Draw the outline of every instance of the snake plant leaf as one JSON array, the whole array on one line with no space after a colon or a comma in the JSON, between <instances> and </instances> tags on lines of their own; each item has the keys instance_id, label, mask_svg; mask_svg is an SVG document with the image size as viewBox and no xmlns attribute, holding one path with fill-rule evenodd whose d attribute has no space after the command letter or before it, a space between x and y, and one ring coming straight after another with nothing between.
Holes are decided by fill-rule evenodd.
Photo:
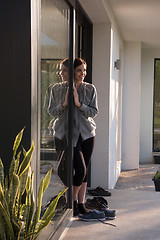
<instances>
[{"instance_id":1,"label":"snake plant leaf","mask_svg":"<svg viewBox=\"0 0 160 240\"><path fill-rule=\"evenodd\" d=\"M8 204L5 198L3 190L1 184L0 185L0 201L5 209L8 215L9 215L9 209Z\"/></svg>"},{"instance_id":2,"label":"snake plant leaf","mask_svg":"<svg viewBox=\"0 0 160 240\"><path fill-rule=\"evenodd\" d=\"M16 240L15 237L12 225L10 220L10 216L8 215L1 202L0 203L0 213L2 217L3 215L4 219L4 223L7 227L8 232L10 236L9 240L11 237L11 239Z\"/></svg>"},{"instance_id":3,"label":"snake plant leaf","mask_svg":"<svg viewBox=\"0 0 160 240\"><path fill-rule=\"evenodd\" d=\"M44 221L48 218L51 213L52 215L52 212L54 212L58 202L59 198L64 194L67 189L66 187L66 189L60 192L54 200L53 198L53 200L48 207L44 213L44 215L43 215L41 220Z\"/></svg>"},{"instance_id":4,"label":"snake plant leaf","mask_svg":"<svg viewBox=\"0 0 160 240\"><path fill-rule=\"evenodd\" d=\"M8 189L8 175L5 176L4 185L4 195L7 202L8 204L9 202Z\"/></svg>"},{"instance_id":5,"label":"snake plant leaf","mask_svg":"<svg viewBox=\"0 0 160 240\"><path fill-rule=\"evenodd\" d=\"M47 173L44 179L43 188L43 193L44 193L46 189L47 189L50 182L52 171L52 167Z\"/></svg>"},{"instance_id":6,"label":"snake plant leaf","mask_svg":"<svg viewBox=\"0 0 160 240\"><path fill-rule=\"evenodd\" d=\"M22 222L20 221L17 222L17 219L14 218L14 215L12 218L12 221L11 221L13 229L15 234L16 240L19 240L20 235L22 226Z\"/></svg>"},{"instance_id":7,"label":"snake plant leaf","mask_svg":"<svg viewBox=\"0 0 160 240\"><path fill-rule=\"evenodd\" d=\"M15 161L15 173L17 174L18 169L20 160L21 152L21 150L17 155L17 159Z\"/></svg>"},{"instance_id":8,"label":"snake plant leaf","mask_svg":"<svg viewBox=\"0 0 160 240\"><path fill-rule=\"evenodd\" d=\"M46 210L39 224L37 229L36 234L33 238L33 240L35 240L43 229L48 225L54 216L55 214L55 209L57 205L59 199L64 193L67 189L66 189L62 191L61 191L55 199L51 202L49 206Z\"/></svg>"},{"instance_id":9,"label":"snake plant leaf","mask_svg":"<svg viewBox=\"0 0 160 240\"><path fill-rule=\"evenodd\" d=\"M32 190L31 187L32 189L31 184L31 179L32 178L28 177L28 184L27 182L28 188L26 192L26 201L25 210L23 216L23 220L25 224L24 223L25 227L24 225L25 231L24 229L25 233L29 232L28 231L29 227L31 223L32 217L33 216L34 202L32 201L33 199L31 193ZM24 234L24 238L26 235L26 234Z\"/></svg>"},{"instance_id":10,"label":"snake plant leaf","mask_svg":"<svg viewBox=\"0 0 160 240\"><path fill-rule=\"evenodd\" d=\"M31 177L30 190L29 188L30 193L29 191L30 198L29 201L30 199L29 205L30 203L30 208L28 218L26 224L26 228L28 232L30 232L32 224L32 219L34 208L34 204L35 204L34 200L33 187L33 177L34 173L32 171Z\"/></svg>"},{"instance_id":11,"label":"snake plant leaf","mask_svg":"<svg viewBox=\"0 0 160 240\"><path fill-rule=\"evenodd\" d=\"M9 201L10 199L9 204L9 209L11 216L12 216L15 209L14 210L15 206L15 203L18 190L19 186L19 178L14 172L13 175L9 188L9 197L10 197Z\"/></svg>"},{"instance_id":12,"label":"snake plant leaf","mask_svg":"<svg viewBox=\"0 0 160 240\"><path fill-rule=\"evenodd\" d=\"M5 229L6 231L3 218L0 213L0 239L7 239L6 236L6 232Z\"/></svg>"},{"instance_id":13,"label":"snake plant leaf","mask_svg":"<svg viewBox=\"0 0 160 240\"><path fill-rule=\"evenodd\" d=\"M51 219L55 216L55 212L53 211L45 221L41 221L41 225L40 223L38 230L36 232L35 237L34 235L33 240L35 240L43 229L50 223Z\"/></svg>"},{"instance_id":14,"label":"snake plant leaf","mask_svg":"<svg viewBox=\"0 0 160 240\"><path fill-rule=\"evenodd\" d=\"M29 167L19 176L20 184L20 189L19 190L20 196L23 194L26 188L27 181L28 177Z\"/></svg>"},{"instance_id":15,"label":"snake plant leaf","mask_svg":"<svg viewBox=\"0 0 160 240\"><path fill-rule=\"evenodd\" d=\"M0 159L0 182L3 189L4 187L4 168L1 158Z\"/></svg>"},{"instance_id":16,"label":"snake plant leaf","mask_svg":"<svg viewBox=\"0 0 160 240\"><path fill-rule=\"evenodd\" d=\"M9 181L10 183L15 169L15 157L13 157L13 158L10 165L9 172Z\"/></svg>"},{"instance_id":17,"label":"snake plant leaf","mask_svg":"<svg viewBox=\"0 0 160 240\"><path fill-rule=\"evenodd\" d=\"M18 176L22 175L25 170L30 166L31 158L34 148L34 145L33 142L30 148L26 154L20 166L19 167Z\"/></svg>"},{"instance_id":18,"label":"snake plant leaf","mask_svg":"<svg viewBox=\"0 0 160 240\"><path fill-rule=\"evenodd\" d=\"M15 157L16 153L17 150L21 142L23 134L25 127L24 127L16 137L15 142L14 140L13 151L13 159Z\"/></svg>"},{"instance_id":19,"label":"snake plant leaf","mask_svg":"<svg viewBox=\"0 0 160 240\"><path fill-rule=\"evenodd\" d=\"M24 158L26 155L26 151L22 145L23 154Z\"/></svg>"},{"instance_id":20,"label":"snake plant leaf","mask_svg":"<svg viewBox=\"0 0 160 240\"><path fill-rule=\"evenodd\" d=\"M38 192L38 201L35 213L34 212L33 223L31 229L33 232L35 229L37 224L38 224L40 216L41 208L42 199L43 193L43 179L42 177L40 184Z\"/></svg>"}]
</instances>

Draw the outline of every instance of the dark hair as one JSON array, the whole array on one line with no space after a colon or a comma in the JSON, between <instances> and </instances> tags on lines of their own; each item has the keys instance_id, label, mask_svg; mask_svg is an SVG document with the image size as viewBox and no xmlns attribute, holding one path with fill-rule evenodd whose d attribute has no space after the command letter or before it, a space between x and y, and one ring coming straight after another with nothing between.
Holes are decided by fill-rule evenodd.
<instances>
[{"instance_id":1,"label":"dark hair","mask_svg":"<svg viewBox=\"0 0 160 240\"><path fill-rule=\"evenodd\" d=\"M79 58L75 58L74 63L74 68L78 67L83 64L86 66L87 69L87 64L83 59Z\"/></svg>"},{"instance_id":2,"label":"dark hair","mask_svg":"<svg viewBox=\"0 0 160 240\"><path fill-rule=\"evenodd\" d=\"M64 65L65 67L69 68L69 60L70 59L67 58L63 59L60 63L60 65Z\"/></svg>"}]
</instances>

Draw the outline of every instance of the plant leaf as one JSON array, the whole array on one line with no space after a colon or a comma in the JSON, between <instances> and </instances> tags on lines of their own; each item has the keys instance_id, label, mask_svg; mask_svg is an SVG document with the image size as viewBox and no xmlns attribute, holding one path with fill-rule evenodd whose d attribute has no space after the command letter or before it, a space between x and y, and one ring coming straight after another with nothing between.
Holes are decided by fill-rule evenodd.
<instances>
[{"instance_id":1,"label":"plant leaf","mask_svg":"<svg viewBox=\"0 0 160 240\"><path fill-rule=\"evenodd\" d=\"M0 185L0 201L5 209L8 215L9 215L9 209L8 204L5 198L3 190L1 184Z\"/></svg>"},{"instance_id":2,"label":"plant leaf","mask_svg":"<svg viewBox=\"0 0 160 240\"><path fill-rule=\"evenodd\" d=\"M38 201L36 209L33 220L33 223L31 229L33 232L35 229L37 224L38 224L40 216L41 209L41 205L43 193L43 179L42 177L38 192Z\"/></svg>"},{"instance_id":3,"label":"plant leaf","mask_svg":"<svg viewBox=\"0 0 160 240\"><path fill-rule=\"evenodd\" d=\"M9 172L9 184L11 182L12 178L15 168L15 157L13 157L13 158L10 165Z\"/></svg>"},{"instance_id":4,"label":"plant leaf","mask_svg":"<svg viewBox=\"0 0 160 240\"><path fill-rule=\"evenodd\" d=\"M23 134L25 127L24 127L16 137L13 147L13 157L15 157L16 153L17 150L19 146L22 139Z\"/></svg>"},{"instance_id":5,"label":"plant leaf","mask_svg":"<svg viewBox=\"0 0 160 240\"><path fill-rule=\"evenodd\" d=\"M4 187L4 168L1 158L0 159L0 182L3 189Z\"/></svg>"},{"instance_id":6,"label":"plant leaf","mask_svg":"<svg viewBox=\"0 0 160 240\"><path fill-rule=\"evenodd\" d=\"M57 205L59 199L64 193L67 189L66 189L62 191L57 195L58 196L54 199L53 200L48 207L44 213L44 215L43 215L41 220L44 221L47 219L50 214L52 214L53 210L54 212Z\"/></svg>"},{"instance_id":7,"label":"plant leaf","mask_svg":"<svg viewBox=\"0 0 160 240\"><path fill-rule=\"evenodd\" d=\"M19 168L18 175L18 176L22 175L25 170L30 166L31 158L34 148L34 145L33 142L30 148L26 154L23 161L22 162Z\"/></svg>"},{"instance_id":8,"label":"plant leaf","mask_svg":"<svg viewBox=\"0 0 160 240\"><path fill-rule=\"evenodd\" d=\"M9 188L9 197L10 195L9 204L9 210L12 217L12 215L15 209L15 202L18 191L19 185L19 178L14 172L13 175Z\"/></svg>"},{"instance_id":9,"label":"plant leaf","mask_svg":"<svg viewBox=\"0 0 160 240\"><path fill-rule=\"evenodd\" d=\"M62 191L61 191L55 199L51 202L49 206L46 210L41 220L37 230L36 233L36 234L33 238L33 240L35 240L43 229L48 225L54 216L55 214L55 209L57 205L59 199L64 193L67 189L66 189Z\"/></svg>"},{"instance_id":10,"label":"plant leaf","mask_svg":"<svg viewBox=\"0 0 160 240\"><path fill-rule=\"evenodd\" d=\"M11 222L10 221L10 217L8 215L1 202L0 203L0 212L1 214L4 218L5 223L7 226L8 231L10 235L11 239L16 240L14 234L14 233Z\"/></svg>"},{"instance_id":11,"label":"plant leaf","mask_svg":"<svg viewBox=\"0 0 160 240\"><path fill-rule=\"evenodd\" d=\"M47 173L44 179L43 188L43 193L44 193L46 189L47 189L50 182L52 171L52 167Z\"/></svg>"}]
</instances>

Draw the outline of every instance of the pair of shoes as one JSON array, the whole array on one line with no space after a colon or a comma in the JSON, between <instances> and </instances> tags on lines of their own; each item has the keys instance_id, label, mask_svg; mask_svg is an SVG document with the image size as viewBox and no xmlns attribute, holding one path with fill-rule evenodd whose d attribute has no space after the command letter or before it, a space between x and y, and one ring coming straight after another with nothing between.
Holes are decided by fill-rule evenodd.
<instances>
[{"instance_id":1,"label":"pair of shoes","mask_svg":"<svg viewBox=\"0 0 160 240\"><path fill-rule=\"evenodd\" d=\"M80 215L79 214L79 219L83 221L89 222L94 221L104 221L106 219L105 215L106 214L102 211L92 210L94 211L88 211L90 212Z\"/></svg>"},{"instance_id":2,"label":"pair of shoes","mask_svg":"<svg viewBox=\"0 0 160 240\"><path fill-rule=\"evenodd\" d=\"M97 188L88 190L88 193L93 196L111 196L111 193L110 192L103 189L102 187L98 186Z\"/></svg>"},{"instance_id":3,"label":"pair of shoes","mask_svg":"<svg viewBox=\"0 0 160 240\"><path fill-rule=\"evenodd\" d=\"M102 197L95 197L92 199L87 199L86 204L85 202L85 207L89 209L95 209L101 211L105 210L103 209L108 209L108 204L107 200L106 200Z\"/></svg>"},{"instance_id":4,"label":"pair of shoes","mask_svg":"<svg viewBox=\"0 0 160 240\"><path fill-rule=\"evenodd\" d=\"M104 211L100 211L96 210L90 211L87 213L80 215L79 214L79 219L81 220L90 222L91 221L100 221L111 220L115 219L116 211L114 210L105 209Z\"/></svg>"}]
</instances>

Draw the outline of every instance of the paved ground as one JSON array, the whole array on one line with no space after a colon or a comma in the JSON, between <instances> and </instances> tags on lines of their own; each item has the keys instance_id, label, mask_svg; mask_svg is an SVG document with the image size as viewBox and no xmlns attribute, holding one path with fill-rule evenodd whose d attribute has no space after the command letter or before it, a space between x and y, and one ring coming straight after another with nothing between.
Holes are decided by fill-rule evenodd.
<instances>
[{"instance_id":1,"label":"paved ground","mask_svg":"<svg viewBox=\"0 0 160 240\"><path fill-rule=\"evenodd\" d=\"M60 240L103 240L160 240L160 192L155 192L153 183L152 178L159 165L145 165L141 166L139 170L130 171L122 172L114 190L111 190L112 196L106 198L109 203L110 209L116 209L117 213L117 218L109 223L116 224L116 227L111 226L104 224L100 222L92 222L88 223L72 218L68 226L63 233L60 238Z\"/></svg>"}]
</instances>

